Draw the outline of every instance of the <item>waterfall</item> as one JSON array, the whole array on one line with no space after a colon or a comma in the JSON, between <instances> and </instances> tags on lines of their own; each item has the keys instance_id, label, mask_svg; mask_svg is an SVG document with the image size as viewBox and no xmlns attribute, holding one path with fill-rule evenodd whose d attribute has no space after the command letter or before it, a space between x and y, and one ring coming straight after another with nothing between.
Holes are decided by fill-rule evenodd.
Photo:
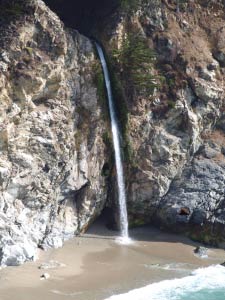
<instances>
[{"instance_id":1,"label":"waterfall","mask_svg":"<svg viewBox=\"0 0 225 300\"><path fill-rule=\"evenodd\" d=\"M95 43L100 59L103 70L106 87L108 99L110 115L111 123L111 128L112 132L115 157L117 176L118 195L119 199L120 219L120 223L121 235L123 239L128 239L128 222L126 202L126 198L124 178L122 161L121 156L121 152L119 136L119 128L115 112L113 99L111 86L109 74L102 48L100 46L98 43Z\"/></svg>"}]
</instances>

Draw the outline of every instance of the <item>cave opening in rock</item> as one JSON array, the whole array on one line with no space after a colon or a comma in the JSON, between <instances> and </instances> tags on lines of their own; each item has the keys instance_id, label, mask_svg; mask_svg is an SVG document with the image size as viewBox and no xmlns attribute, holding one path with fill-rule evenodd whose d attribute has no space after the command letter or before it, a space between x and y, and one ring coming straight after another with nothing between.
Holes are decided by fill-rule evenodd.
<instances>
[{"instance_id":1,"label":"cave opening in rock","mask_svg":"<svg viewBox=\"0 0 225 300\"><path fill-rule=\"evenodd\" d=\"M81 33L88 36L93 36L97 24L101 24L102 19L103 20L114 11L119 4L120 0L95 0L97 1L89 0L81 0L77 1L71 0L44 0L47 5L58 15L67 27L73 28L77 30Z\"/></svg>"},{"instance_id":2,"label":"cave opening in rock","mask_svg":"<svg viewBox=\"0 0 225 300\"><path fill-rule=\"evenodd\" d=\"M114 231L118 231L119 229L115 219L115 211L110 207L105 207L102 211L100 215L98 217L90 227L89 232L92 232L96 230L96 233L101 234L102 231L104 233L103 236L106 232L106 230Z\"/></svg>"},{"instance_id":3,"label":"cave opening in rock","mask_svg":"<svg viewBox=\"0 0 225 300\"><path fill-rule=\"evenodd\" d=\"M179 215L186 216L190 215L190 209L186 207L182 207L181 209L180 207Z\"/></svg>"}]
</instances>

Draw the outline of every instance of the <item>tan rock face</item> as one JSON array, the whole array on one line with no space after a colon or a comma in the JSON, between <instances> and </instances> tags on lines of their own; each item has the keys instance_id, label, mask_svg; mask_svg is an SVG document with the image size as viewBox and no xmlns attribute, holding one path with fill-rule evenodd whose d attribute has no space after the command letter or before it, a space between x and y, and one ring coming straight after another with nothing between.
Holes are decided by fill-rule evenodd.
<instances>
[{"instance_id":1,"label":"tan rock face","mask_svg":"<svg viewBox=\"0 0 225 300\"><path fill-rule=\"evenodd\" d=\"M217 132L218 128L222 139L224 136L224 98L225 94L224 77L224 4L220 1L212 1L208 4L201 1L187 1L178 8L178 1L145 1L144 6L131 18L126 18L125 14L118 13L112 16L111 22L107 20L106 29L103 33L104 44L109 52L113 49L120 49L122 38L126 37L127 33L138 32L156 53L156 63L151 73L157 76L163 76L164 82L159 81L153 95L149 97L131 96L127 94L125 98L128 110L127 135L133 156L130 162L127 174L128 207L131 224L153 223L178 230L191 230L206 231L216 225L215 233L224 240L224 194L221 189L225 179L223 148L211 140L211 133ZM209 146L211 153L216 149L219 160L213 160L202 151ZM118 78L122 79L126 87L126 77L120 70L116 69ZM207 238L207 242L216 243L216 239ZM194 238L205 240L200 234ZM203 175L204 166L207 174Z\"/></svg>"},{"instance_id":2,"label":"tan rock face","mask_svg":"<svg viewBox=\"0 0 225 300\"><path fill-rule=\"evenodd\" d=\"M93 48L89 40L75 31L66 31L56 15L49 10L41 1L35 1L35 13L26 21L18 22L15 35L1 52L0 67L0 168L0 234L1 264L14 265L35 257L37 246L48 247L60 247L64 241L85 228L89 222L99 214L106 200L105 179L100 175L105 159L105 148L102 138L104 125L101 108L98 103L97 91L93 84L92 75L92 65L95 59Z\"/></svg>"}]
</instances>

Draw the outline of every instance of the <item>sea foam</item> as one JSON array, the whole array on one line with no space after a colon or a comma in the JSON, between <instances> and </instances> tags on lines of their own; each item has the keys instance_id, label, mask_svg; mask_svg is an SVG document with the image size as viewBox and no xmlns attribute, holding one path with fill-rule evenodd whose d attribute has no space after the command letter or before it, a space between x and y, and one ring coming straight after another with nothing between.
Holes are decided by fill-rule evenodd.
<instances>
[{"instance_id":1,"label":"sea foam","mask_svg":"<svg viewBox=\"0 0 225 300\"><path fill-rule=\"evenodd\" d=\"M198 298L186 298L190 293L193 297L194 292L195 293L199 294L201 291L208 294L207 290L211 295L210 300L225 299L225 267L219 265L215 265L207 268L201 268L194 271L188 276L180 279L166 280L156 283L154 283L145 287L133 290L127 293L113 296L104 300L169 300L192 299L200 299ZM221 294L217 298L213 298L213 291L218 292L219 289Z\"/></svg>"}]
</instances>

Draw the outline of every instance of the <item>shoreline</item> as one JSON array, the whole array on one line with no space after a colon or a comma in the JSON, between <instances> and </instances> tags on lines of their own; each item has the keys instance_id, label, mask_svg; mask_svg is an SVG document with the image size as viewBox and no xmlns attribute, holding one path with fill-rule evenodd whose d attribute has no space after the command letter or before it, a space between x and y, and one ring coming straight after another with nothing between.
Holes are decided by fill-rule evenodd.
<instances>
[{"instance_id":1,"label":"shoreline","mask_svg":"<svg viewBox=\"0 0 225 300\"><path fill-rule=\"evenodd\" d=\"M194 254L193 250L200 244L192 241L183 236L161 232L160 230L148 226L130 230L131 237L135 242L128 245L122 245L115 242L115 233L106 229L102 224L97 222L96 224L92 225L86 234L75 238L65 243L64 247L57 249L52 249L45 252L40 251L40 258L35 262L30 262L18 267L8 267L0 270L0 296L1 300L9 300L13 299L22 300L64 300L68 299L81 300L103 300L114 294L118 294L127 292L132 289L138 288L167 279L180 278L188 275L195 269L221 263L225 261L225 251L221 249L209 248L208 253L208 258L200 258ZM40 264L52 262L51 261L57 262L63 265L50 269L39 269ZM40 276L45 273L49 273L50 278L46 280L40 280Z\"/></svg>"}]
</instances>

